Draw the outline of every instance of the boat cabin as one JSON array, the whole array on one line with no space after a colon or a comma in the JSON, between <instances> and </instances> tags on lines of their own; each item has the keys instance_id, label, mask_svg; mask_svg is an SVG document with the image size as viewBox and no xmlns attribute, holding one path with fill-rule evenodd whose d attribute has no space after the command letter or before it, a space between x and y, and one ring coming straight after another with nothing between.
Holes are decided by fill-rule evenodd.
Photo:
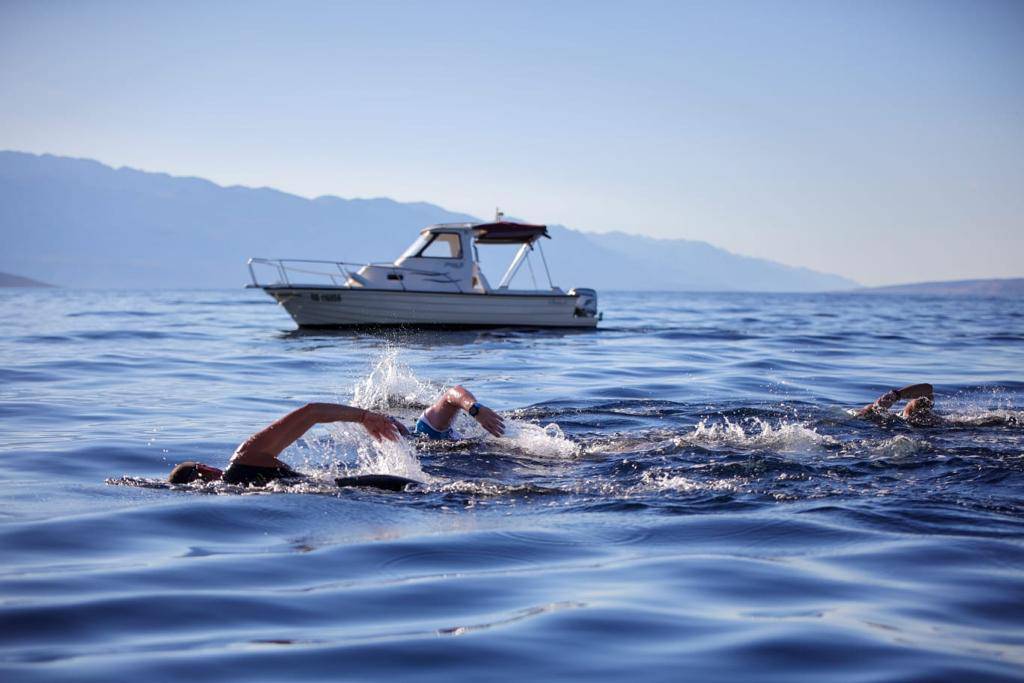
<instances>
[{"instance_id":1,"label":"boat cabin","mask_svg":"<svg viewBox=\"0 0 1024 683\"><path fill-rule=\"evenodd\" d=\"M428 291L497 294L514 291L509 286L524 261L528 259L536 243L548 278L549 289L541 291L561 293L551 282L545 258L538 242L541 238L550 237L545 225L531 225L500 220L492 223L480 223L436 224L423 229L414 243L391 264L370 264L349 275L348 287L413 291ZM488 282L481 269L478 245L509 245L518 247L500 282L494 287Z\"/></svg>"}]
</instances>

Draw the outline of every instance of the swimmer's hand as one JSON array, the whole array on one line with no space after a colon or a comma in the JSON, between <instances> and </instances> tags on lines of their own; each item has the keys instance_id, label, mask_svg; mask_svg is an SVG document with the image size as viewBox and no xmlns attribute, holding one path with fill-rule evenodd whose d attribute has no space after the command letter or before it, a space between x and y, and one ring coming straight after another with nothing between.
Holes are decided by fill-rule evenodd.
<instances>
[{"instance_id":1,"label":"swimmer's hand","mask_svg":"<svg viewBox=\"0 0 1024 683\"><path fill-rule=\"evenodd\" d=\"M485 406L480 406L478 411L474 419L488 432L494 436L499 437L503 436L505 430L504 421L496 412Z\"/></svg>"},{"instance_id":2,"label":"swimmer's hand","mask_svg":"<svg viewBox=\"0 0 1024 683\"><path fill-rule=\"evenodd\" d=\"M858 416L866 416L874 414L886 414L888 409L901 400L927 399L929 408L934 401L934 391L932 385L927 383L921 383L892 389L881 396L873 403L857 412Z\"/></svg>"},{"instance_id":3,"label":"swimmer's hand","mask_svg":"<svg viewBox=\"0 0 1024 683\"><path fill-rule=\"evenodd\" d=\"M360 423L374 439L378 440L385 439L393 441L398 440L400 433L394 421L385 415L365 410L359 421Z\"/></svg>"},{"instance_id":4,"label":"swimmer's hand","mask_svg":"<svg viewBox=\"0 0 1024 683\"><path fill-rule=\"evenodd\" d=\"M856 417L863 417L875 415L882 415L888 412L887 409L882 407L876 403L872 403L856 411Z\"/></svg>"},{"instance_id":5,"label":"swimmer's hand","mask_svg":"<svg viewBox=\"0 0 1024 683\"><path fill-rule=\"evenodd\" d=\"M403 437L407 438L411 437L411 433L406 426L401 423L398 419L393 417L388 417Z\"/></svg>"}]
</instances>

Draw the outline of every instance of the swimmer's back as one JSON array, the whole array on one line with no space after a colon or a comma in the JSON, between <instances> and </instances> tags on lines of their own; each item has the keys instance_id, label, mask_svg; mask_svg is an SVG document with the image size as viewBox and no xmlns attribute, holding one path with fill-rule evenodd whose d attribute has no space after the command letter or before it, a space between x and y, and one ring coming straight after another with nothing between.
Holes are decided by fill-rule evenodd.
<instances>
[{"instance_id":1,"label":"swimmer's back","mask_svg":"<svg viewBox=\"0 0 1024 683\"><path fill-rule=\"evenodd\" d=\"M354 487L368 487L400 492L404 491L408 488L417 486L420 483L414 480L394 475L378 474L371 474L356 476L335 478L336 485L341 488Z\"/></svg>"},{"instance_id":2,"label":"swimmer's back","mask_svg":"<svg viewBox=\"0 0 1024 683\"><path fill-rule=\"evenodd\" d=\"M246 486L264 486L273 480L291 480L304 478L304 476L285 465L274 467L262 467L231 462L224 472L222 479L225 483Z\"/></svg>"},{"instance_id":3,"label":"swimmer's back","mask_svg":"<svg viewBox=\"0 0 1024 683\"><path fill-rule=\"evenodd\" d=\"M246 486L264 486L273 480L291 481L305 479L305 475L295 471L286 465L272 468L233 463L224 472L223 481L230 484ZM364 487L395 491L403 491L412 486L416 486L420 482L395 475L377 474L355 476L335 478L335 483L339 488Z\"/></svg>"}]
</instances>

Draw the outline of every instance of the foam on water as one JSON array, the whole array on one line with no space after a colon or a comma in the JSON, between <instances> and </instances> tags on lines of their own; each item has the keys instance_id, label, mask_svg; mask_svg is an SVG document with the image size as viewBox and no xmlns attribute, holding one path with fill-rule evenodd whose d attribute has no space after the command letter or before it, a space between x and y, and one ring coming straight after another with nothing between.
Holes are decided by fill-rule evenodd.
<instances>
[{"instance_id":1,"label":"foam on water","mask_svg":"<svg viewBox=\"0 0 1024 683\"><path fill-rule=\"evenodd\" d=\"M388 408L405 407L423 408L432 404L447 387L420 378L403 360L399 348L385 347L380 353L368 375L356 383L353 392L352 405L387 412ZM581 448L565 436L561 428L555 422L544 426L505 416L505 434L499 439L489 434L473 419L460 411L453 427L463 438L494 440L501 448L542 457L567 458L577 455ZM375 472L394 474L422 480L425 475L420 468L418 475L405 473L417 471L418 467L414 450L406 441L400 444L388 444L372 449L363 447L360 451L360 463L362 468L385 467L392 468Z\"/></svg>"},{"instance_id":2,"label":"foam on water","mask_svg":"<svg viewBox=\"0 0 1024 683\"><path fill-rule=\"evenodd\" d=\"M700 481L680 475L675 475L664 472L645 472L642 476L639 489L645 491L659 491L694 492L698 491L735 492L740 490L738 481L732 478L728 479L720 479L709 481Z\"/></svg>"},{"instance_id":3,"label":"foam on water","mask_svg":"<svg viewBox=\"0 0 1024 683\"><path fill-rule=\"evenodd\" d=\"M905 435L898 435L874 443L868 446L874 456L898 460L908 458L919 453L923 450L931 448L931 444L927 441L915 439Z\"/></svg>"},{"instance_id":4,"label":"foam on water","mask_svg":"<svg viewBox=\"0 0 1024 683\"><path fill-rule=\"evenodd\" d=\"M571 458L577 456L582 450L579 444L566 437L560 426L554 422L543 426L504 415L505 431L502 437L494 437L487 432L474 420L461 412L455 424L456 431L465 438L486 440L496 447L507 451L547 458Z\"/></svg>"},{"instance_id":5,"label":"foam on water","mask_svg":"<svg viewBox=\"0 0 1024 683\"><path fill-rule=\"evenodd\" d=\"M956 425L969 426L1000 426L1024 428L1024 411L1009 409L991 409L969 408L942 415L947 421Z\"/></svg>"},{"instance_id":6,"label":"foam on water","mask_svg":"<svg viewBox=\"0 0 1024 683\"><path fill-rule=\"evenodd\" d=\"M833 437L820 433L814 428L801 423L791 423L783 420L774 425L760 418L750 418L743 421L746 425L726 419L722 422L710 422L703 418L689 433L675 438L675 443L680 446L725 446L743 449L763 449L784 452L800 452L817 451L839 443Z\"/></svg>"}]
</instances>

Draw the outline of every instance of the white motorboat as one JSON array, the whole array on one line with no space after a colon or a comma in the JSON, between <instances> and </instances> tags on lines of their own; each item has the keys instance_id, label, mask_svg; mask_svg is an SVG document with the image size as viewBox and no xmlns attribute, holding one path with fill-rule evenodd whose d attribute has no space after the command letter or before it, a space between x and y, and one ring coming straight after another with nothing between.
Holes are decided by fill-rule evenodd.
<instances>
[{"instance_id":1,"label":"white motorboat","mask_svg":"<svg viewBox=\"0 0 1024 683\"><path fill-rule=\"evenodd\" d=\"M575 288L566 292L553 285L539 240L550 237L546 226L504 221L500 212L493 223L436 224L423 229L415 242L393 263L354 264L340 261L251 258L248 262L253 287L262 289L281 304L300 327L330 327L396 325L450 327L478 327L505 326L594 328L601 317L597 310L597 294L593 289ZM491 287L481 269L478 245L507 245L518 248L497 287ZM533 274L534 270L529 258L535 251L540 254L549 289L510 289L510 285L525 261ZM269 270L274 281L259 280Z\"/></svg>"}]
</instances>

